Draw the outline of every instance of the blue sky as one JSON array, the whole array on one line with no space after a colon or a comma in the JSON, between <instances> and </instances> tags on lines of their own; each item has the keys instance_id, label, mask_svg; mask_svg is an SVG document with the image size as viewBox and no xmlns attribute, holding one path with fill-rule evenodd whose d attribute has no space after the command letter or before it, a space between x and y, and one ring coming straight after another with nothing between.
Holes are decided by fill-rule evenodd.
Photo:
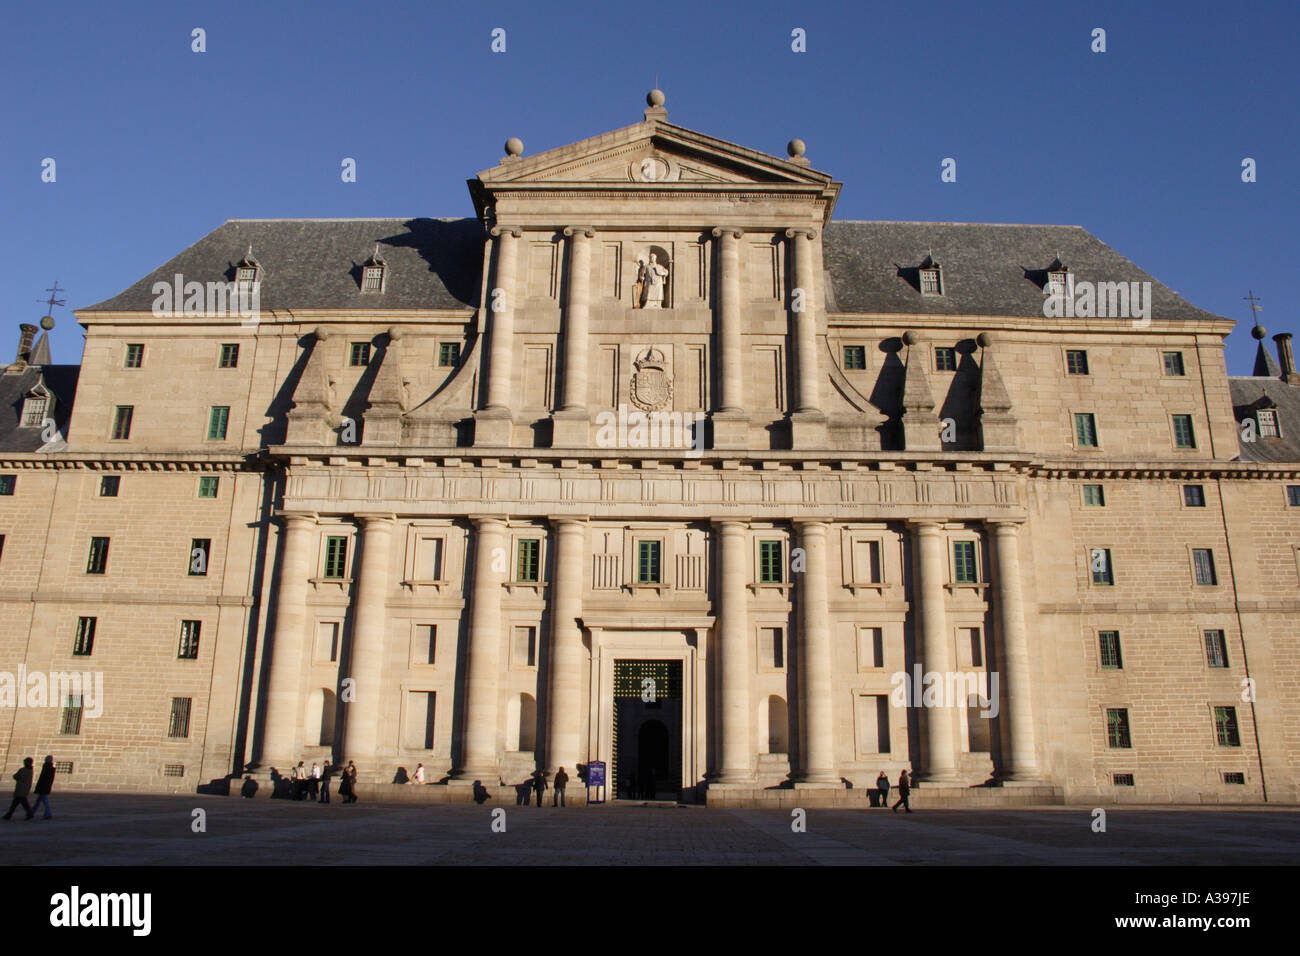
<instances>
[{"instance_id":1,"label":"blue sky","mask_svg":"<svg viewBox=\"0 0 1300 956\"><path fill-rule=\"evenodd\" d=\"M506 137L519 136L530 154L636 122L657 71L671 122L778 155L798 135L813 165L844 183L835 218L1081 224L1200 307L1240 321L1228 344L1229 372L1247 374L1253 354L1245 295L1253 287L1270 333L1300 330L1287 290L1299 282L1296 235L1300 195L1297 111L1300 5L1294 2L752 3L304 3L64 3L6 4L0 56L5 95L0 102L0 247L10 278L0 292L0 357L11 352L17 324L44 314L37 301L57 276L72 309L115 294L229 218L473 215L464 180L497 163ZM79 360L82 330L64 308L53 336L56 362ZM940 161L957 159L957 183L940 182ZM340 181L342 158L357 159L357 183ZM1241 182L1242 158L1257 160L1257 183ZM207 53L190 51L194 27L206 29ZM1094 27L1106 29L1106 53L1089 50ZM44 158L57 161L57 182L40 181ZM806 30L807 53L791 52L794 28ZM491 52L491 31L506 30L506 53Z\"/></svg>"}]
</instances>

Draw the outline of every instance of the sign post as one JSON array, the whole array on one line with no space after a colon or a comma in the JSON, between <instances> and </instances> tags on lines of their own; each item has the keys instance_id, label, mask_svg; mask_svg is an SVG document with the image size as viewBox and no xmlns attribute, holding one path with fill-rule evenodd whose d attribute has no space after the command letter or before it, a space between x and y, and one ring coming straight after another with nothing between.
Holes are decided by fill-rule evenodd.
<instances>
[{"instance_id":1,"label":"sign post","mask_svg":"<svg viewBox=\"0 0 1300 956\"><path fill-rule=\"evenodd\" d=\"M606 763L602 761L590 761L587 765L586 784L588 804L605 802L606 790ZM598 795L593 800L592 793L594 788Z\"/></svg>"}]
</instances>

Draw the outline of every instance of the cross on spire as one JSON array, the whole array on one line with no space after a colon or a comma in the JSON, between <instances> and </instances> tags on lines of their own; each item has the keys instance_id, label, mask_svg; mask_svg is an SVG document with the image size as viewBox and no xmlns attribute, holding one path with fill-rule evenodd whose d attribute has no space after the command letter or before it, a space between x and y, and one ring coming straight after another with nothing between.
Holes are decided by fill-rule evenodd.
<instances>
[{"instance_id":1,"label":"cross on spire","mask_svg":"<svg viewBox=\"0 0 1300 956\"><path fill-rule=\"evenodd\" d=\"M1243 300L1250 302L1250 307L1254 315L1254 317L1257 325L1258 323L1258 313L1263 309L1256 303L1263 301L1255 297L1252 290L1248 290L1248 296L1243 298Z\"/></svg>"},{"instance_id":2,"label":"cross on spire","mask_svg":"<svg viewBox=\"0 0 1300 956\"><path fill-rule=\"evenodd\" d=\"M52 288L48 288L44 291L50 292L50 296L48 300L36 300L39 302L45 303L48 309L47 314L52 313L54 307L59 306L64 306L66 300L57 298L58 292L67 290L59 288L57 278Z\"/></svg>"}]
</instances>

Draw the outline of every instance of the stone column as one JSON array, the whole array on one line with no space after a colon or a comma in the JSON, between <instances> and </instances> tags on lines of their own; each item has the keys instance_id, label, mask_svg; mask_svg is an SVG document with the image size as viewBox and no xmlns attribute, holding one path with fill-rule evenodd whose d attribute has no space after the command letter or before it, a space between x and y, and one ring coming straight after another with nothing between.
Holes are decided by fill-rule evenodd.
<instances>
[{"instance_id":1,"label":"stone column","mask_svg":"<svg viewBox=\"0 0 1300 956\"><path fill-rule=\"evenodd\" d=\"M302 679L307 611L307 593L316 527L315 514L289 512L278 515L284 522L281 558L277 572L277 594L271 642L266 706L263 725L260 763L262 767L275 766L284 773L297 763L299 745L297 729L303 714Z\"/></svg>"},{"instance_id":2,"label":"stone column","mask_svg":"<svg viewBox=\"0 0 1300 956\"><path fill-rule=\"evenodd\" d=\"M1036 755L1029 666L1029 654L1018 549L1018 522L990 521L995 540L996 572L996 619L999 630L1000 659L1003 672L1000 681L1002 701L1000 713L1004 715L1010 738L1009 751L1004 752L1001 778L1010 781L1036 781L1042 779Z\"/></svg>"},{"instance_id":3,"label":"stone column","mask_svg":"<svg viewBox=\"0 0 1300 956\"><path fill-rule=\"evenodd\" d=\"M488 309L490 313L490 346L486 371L487 383L487 405L476 416L475 445L509 445L511 436L512 416L510 407L513 377L514 313L516 306L516 280L519 240L522 236L521 228L497 226L490 231L496 239L496 262L493 285L488 291Z\"/></svg>"},{"instance_id":4,"label":"stone column","mask_svg":"<svg viewBox=\"0 0 1300 956\"><path fill-rule=\"evenodd\" d=\"M937 520L917 520L909 522L914 531L915 561L913 583L914 606L920 619L914 630L917 640L917 663L922 674L936 672L946 689L948 674L954 670L952 643L948 634L944 590L947 579L945 564L945 537ZM957 774L953 708L942 705L947 704L941 687L938 698L939 706L921 708L924 746L923 779L928 782L955 783L960 779ZM913 706L920 706L923 687L913 686Z\"/></svg>"},{"instance_id":5,"label":"stone column","mask_svg":"<svg viewBox=\"0 0 1300 956\"><path fill-rule=\"evenodd\" d=\"M803 744L798 782L807 785L839 785L841 780L836 761L833 715L833 685L832 640L827 587L827 523L820 521L798 521L799 545L804 551L805 570L798 578L799 637L798 650L799 723Z\"/></svg>"},{"instance_id":6,"label":"stone column","mask_svg":"<svg viewBox=\"0 0 1300 956\"><path fill-rule=\"evenodd\" d=\"M819 365L817 353L817 332L816 289L812 246L817 232L808 228L790 228L785 233L790 245L794 268L794 285L791 294L797 372L795 410L801 413L820 411L819 398ZM796 290L801 294L796 298Z\"/></svg>"},{"instance_id":7,"label":"stone column","mask_svg":"<svg viewBox=\"0 0 1300 956\"><path fill-rule=\"evenodd\" d=\"M744 448L748 442L748 417L744 411L744 367L742 328L741 269L739 242L744 229L732 227L720 227L712 230L712 235L718 242L718 271L715 282L717 329L716 343L718 384L716 393L719 406L712 415L714 448Z\"/></svg>"},{"instance_id":8,"label":"stone column","mask_svg":"<svg viewBox=\"0 0 1300 956\"><path fill-rule=\"evenodd\" d=\"M492 516L472 517L476 530L475 553L472 589L470 596L468 646L466 664L463 746L460 768L456 776L468 782L480 778L487 787L498 783L499 759L497 745L499 730L498 724L500 655L503 636L501 629L501 595L505 572L494 570L494 552L505 553L506 527L503 518ZM503 565L508 567L510 558L507 554Z\"/></svg>"},{"instance_id":9,"label":"stone column","mask_svg":"<svg viewBox=\"0 0 1300 956\"><path fill-rule=\"evenodd\" d=\"M596 233L591 227L571 227L564 228L563 233L569 240L569 266L564 321L564 374L561 384L561 411L585 413L588 399L587 359L589 352L588 332L589 324L592 239Z\"/></svg>"},{"instance_id":10,"label":"stone column","mask_svg":"<svg viewBox=\"0 0 1300 956\"><path fill-rule=\"evenodd\" d=\"M356 516L362 527L360 538L360 568L354 593L353 620L349 660L354 697L345 707L343 760L354 760L370 774L379 773L374 763L378 740L380 703L383 698L383 664L387 648L387 617L386 600L390 586L390 550L395 517L390 514L365 514Z\"/></svg>"},{"instance_id":11,"label":"stone column","mask_svg":"<svg viewBox=\"0 0 1300 956\"><path fill-rule=\"evenodd\" d=\"M575 766L585 760L582 744L584 701L581 692L585 658L582 632L577 620L582 612L587 535L585 518L567 517L552 518L555 548L552 579L549 587L551 608L549 688L547 696L549 717L546 723L546 768L551 776L562 765L571 779L576 779Z\"/></svg>"},{"instance_id":12,"label":"stone column","mask_svg":"<svg viewBox=\"0 0 1300 956\"><path fill-rule=\"evenodd\" d=\"M754 660L748 622L748 576L747 519L720 519L713 522L718 534L717 621L719 654L715 667L719 708L719 729L718 784L753 784L755 780L755 743L753 737L754 718L750 692L750 678Z\"/></svg>"}]
</instances>

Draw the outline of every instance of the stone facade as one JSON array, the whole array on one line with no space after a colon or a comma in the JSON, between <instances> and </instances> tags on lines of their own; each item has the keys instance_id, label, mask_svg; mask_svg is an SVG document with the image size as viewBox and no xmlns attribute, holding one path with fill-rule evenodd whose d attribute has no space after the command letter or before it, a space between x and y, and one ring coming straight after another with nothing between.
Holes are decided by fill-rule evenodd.
<instances>
[{"instance_id":1,"label":"stone facade","mask_svg":"<svg viewBox=\"0 0 1300 956\"><path fill-rule=\"evenodd\" d=\"M102 712L71 730L66 706L14 706L4 765L47 752L74 766L61 788L188 790L323 759L354 761L372 788L424 764L423 800L469 800L474 780L494 790L564 765L580 798L576 768L603 759L618 777L653 772L660 794L716 803L857 803L879 773L913 769L935 801L1295 802L1300 796L1298 608L1300 463L1244 460L1222 342L1234 323L1196 309L1078 228L832 222L839 183L811 168L797 140L781 160L669 124L659 96L638 125L527 158L514 140L501 163L469 182L478 220L231 222L116 298L76 313L87 333L82 365L54 439L35 440L18 416L40 368L22 357L7 372L16 414L0 445L0 475L14 475L13 495L0 497L0 660L7 671L102 673ZM1096 281L1152 284L1150 318L1044 316L1044 285L1061 272ZM157 307L157 283L234 282L255 269L259 313ZM934 672L944 693L898 707L902 677ZM92 537L110 541L103 573L87 573ZM81 618L95 619L91 653L75 655ZM1102 658L1103 632L1118 632L1119 660Z\"/></svg>"}]
</instances>

